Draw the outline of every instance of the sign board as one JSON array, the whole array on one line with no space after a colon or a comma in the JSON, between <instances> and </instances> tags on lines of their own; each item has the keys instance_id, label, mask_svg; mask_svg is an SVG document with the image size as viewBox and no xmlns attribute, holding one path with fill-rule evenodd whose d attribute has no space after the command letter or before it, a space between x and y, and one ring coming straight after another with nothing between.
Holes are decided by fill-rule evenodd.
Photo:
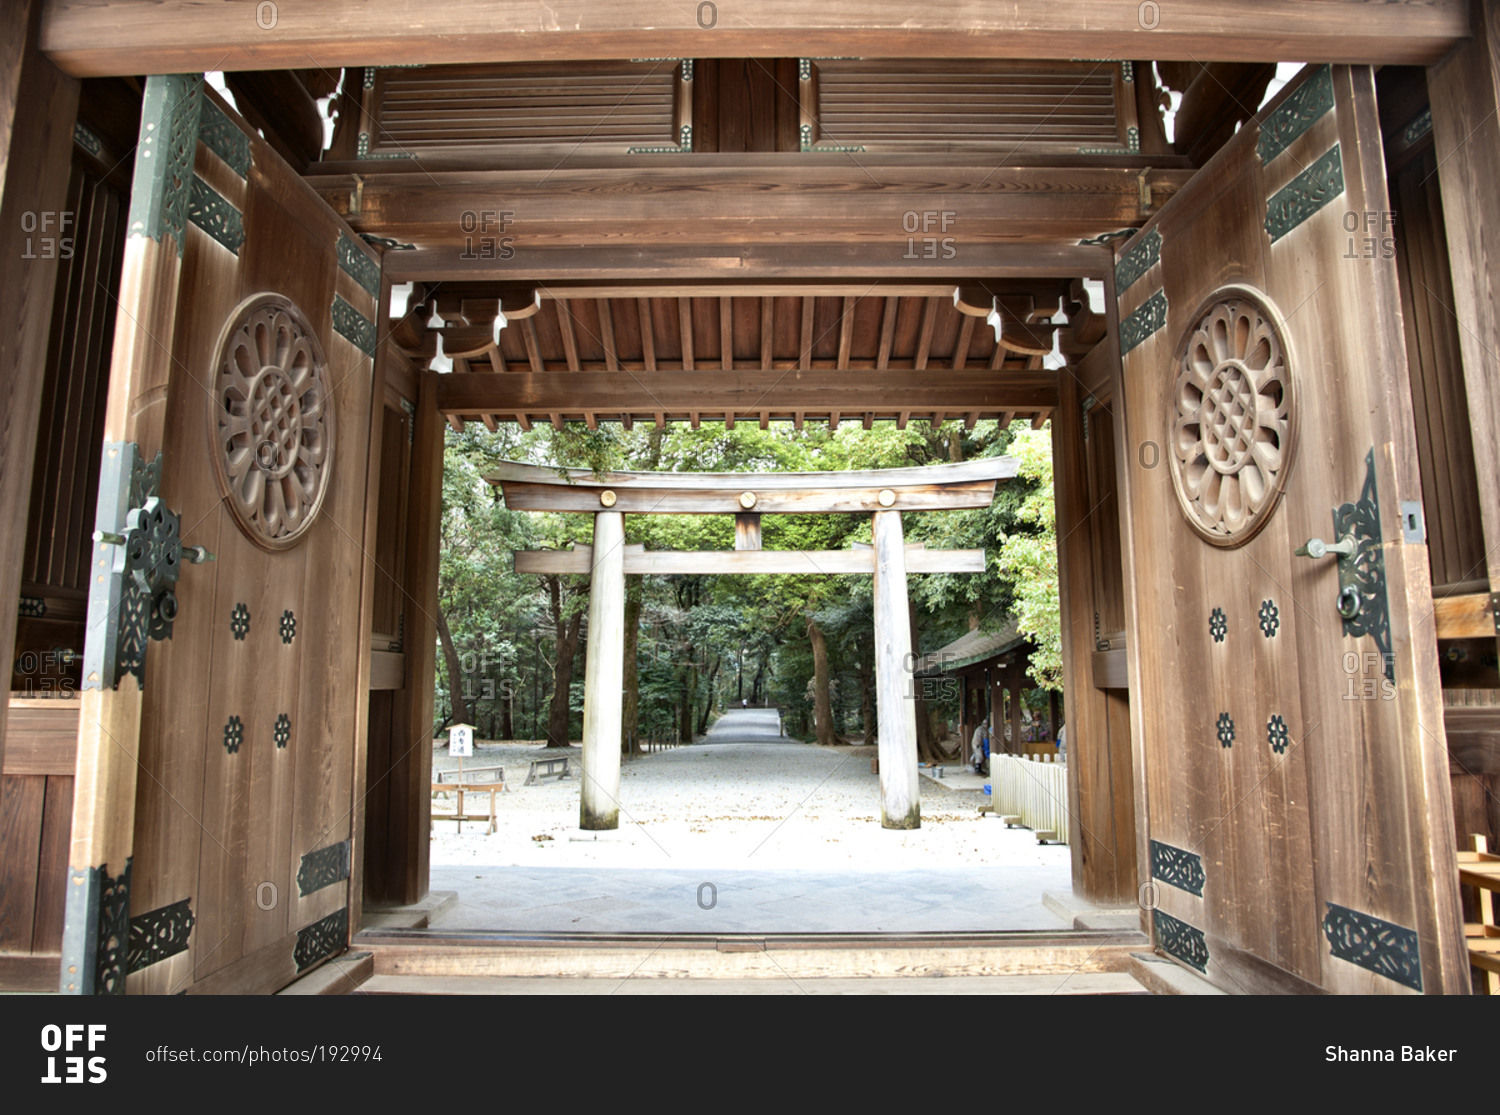
<instances>
[{"instance_id":1,"label":"sign board","mask_svg":"<svg viewBox=\"0 0 1500 1115\"><path fill-rule=\"evenodd\" d=\"M473 757L473 727L469 725L454 725L449 731L449 756L462 758Z\"/></svg>"}]
</instances>

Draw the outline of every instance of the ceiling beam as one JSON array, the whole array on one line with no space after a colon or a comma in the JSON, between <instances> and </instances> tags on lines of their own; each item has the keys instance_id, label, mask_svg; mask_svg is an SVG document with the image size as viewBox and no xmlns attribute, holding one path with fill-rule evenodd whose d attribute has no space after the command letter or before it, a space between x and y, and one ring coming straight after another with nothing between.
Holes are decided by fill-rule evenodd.
<instances>
[{"instance_id":1,"label":"ceiling beam","mask_svg":"<svg viewBox=\"0 0 1500 1115\"><path fill-rule=\"evenodd\" d=\"M948 260L903 259L904 244L877 237L861 243L726 244L709 242L618 246L602 243L546 246L531 243L511 261L500 264L462 259L462 245L384 253L383 272L393 283L416 282L468 284L516 279L520 274L541 285L547 296L590 297L599 289L613 296L712 297L731 294L759 296L774 290L792 296L882 295L886 293L950 298L954 283L977 272L1029 282L1044 278L1103 278L1115 266L1110 248L1079 244L1073 240L1033 243L978 242L966 245L958 259Z\"/></svg>"},{"instance_id":2,"label":"ceiling beam","mask_svg":"<svg viewBox=\"0 0 1500 1115\"><path fill-rule=\"evenodd\" d=\"M942 377L920 377L909 371L860 370L856 372L740 369L730 372L708 371L686 376L679 371L618 373L598 372L529 372L449 374L437 377L437 407L445 415L480 417L487 414L508 421L521 414L534 417L630 414L642 420L661 414L667 420L689 420L693 414L780 415L826 416L834 412L896 417L902 414L977 413L990 418L1007 411L1050 412L1058 402L1057 373L1049 370L1017 371L998 376L987 370L947 371Z\"/></svg>"},{"instance_id":3,"label":"ceiling beam","mask_svg":"<svg viewBox=\"0 0 1500 1115\"><path fill-rule=\"evenodd\" d=\"M1112 58L1244 61L1292 60L1424 64L1435 62L1469 32L1466 0L1397 4L1374 0L1181 0L1147 7L1135 0L1017 0L1010 4L912 5L906 0L829 0L820 4L742 4L732 14L678 0L618 0L607 5L574 0L543 4L522 0L330 0L271 6L187 0L46 0L40 46L62 70L76 76L348 66L659 57L784 57L791 43L801 56L1028 58Z\"/></svg>"},{"instance_id":4,"label":"ceiling beam","mask_svg":"<svg viewBox=\"0 0 1500 1115\"><path fill-rule=\"evenodd\" d=\"M941 205L959 214L950 230L955 249L948 270L971 265L970 252L980 244L1071 243L1143 223L1193 175L1190 169L1147 169L1150 203L1143 206L1140 171L1130 166L996 166L993 162L929 167L880 163L872 158L857 165L786 161L778 166L739 166L639 160L625 174L616 166L538 170L432 171L416 168L365 169L358 213L349 211L354 175L341 173L310 176L307 183L357 231L415 245L419 249L447 248L452 272L488 268L514 279L532 252L571 248L633 250L692 245L763 245L779 249L806 243L845 245L851 250L876 241L893 262L911 254L902 225L911 213ZM483 260L467 249L464 214L491 209L504 197L515 251L511 258ZM730 255L723 246L711 255Z\"/></svg>"}]
</instances>

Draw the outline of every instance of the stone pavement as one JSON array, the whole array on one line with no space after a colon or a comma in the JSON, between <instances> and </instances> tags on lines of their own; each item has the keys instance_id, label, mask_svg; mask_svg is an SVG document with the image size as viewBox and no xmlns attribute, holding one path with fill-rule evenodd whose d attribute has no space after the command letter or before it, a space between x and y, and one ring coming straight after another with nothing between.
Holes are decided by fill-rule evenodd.
<instances>
[{"instance_id":1,"label":"stone pavement","mask_svg":"<svg viewBox=\"0 0 1500 1115\"><path fill-rule=\"evenodd\" d=\"M621 779L622 830L595 843L577 831L578 783L547 783L504 795L501 832L493 837L441 827L433 843L432 890L457 891L458 901L433 918L432 928L523 931L662 932L892 932L1062 928L1067 924L1042 904L1043 892L1070 889L1070 857L1067 847L1038 847L1030 831L1008 828L976 811L988 798L923 779L923 829L895 833L880 828L878 778L870 770L871 749L813 747L779 736L775 710L730 709L697 744L627 761Z\"/></svg>"}]
</instances>

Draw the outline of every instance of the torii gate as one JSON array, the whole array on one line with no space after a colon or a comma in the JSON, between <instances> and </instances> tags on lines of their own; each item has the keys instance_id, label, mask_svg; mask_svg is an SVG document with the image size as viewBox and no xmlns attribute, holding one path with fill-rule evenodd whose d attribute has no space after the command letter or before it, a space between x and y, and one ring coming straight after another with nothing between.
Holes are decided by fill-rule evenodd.
<instances>
[{"instance_id":1,"label":"torii gate","mask_svg":"<svg viewBox=\"0 0 1500 1115\"><path fill-rule=\"evenodd\" d=\"M878 743L883 828L920 828L915 709L913 704L907 573L983 573L984 550L933 551L904 545L901 512L988 508L998 481L1018 474L1014 458L1001 457L935 466L834 473L725 473L611 472L601 478L584 469L560 470L504 461L485 478L501 487L508 507L518 510L594 513L594 544L565 551L524 551L515 553L516 573L592 574L585 687L580 827L586 830L617 830L623 702L625 574L873 574ZM841 551L768 551L761 549L760 515L768 513L858 513L873 512L873 546ZM735 551L652 552L624 543L623 514L736 514Z\"/></svg>"}]
</instances>

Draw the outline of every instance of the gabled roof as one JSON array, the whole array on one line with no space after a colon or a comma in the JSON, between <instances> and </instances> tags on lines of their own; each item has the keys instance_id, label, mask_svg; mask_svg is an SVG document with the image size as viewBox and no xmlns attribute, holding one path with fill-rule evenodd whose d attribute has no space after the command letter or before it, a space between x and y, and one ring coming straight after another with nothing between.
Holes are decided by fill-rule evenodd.
<instances>
[{"instance_id":1,"label":"gabled roof","mask_svg":"<svg viewBox=\"0 0 1500 1115\"><path fill-rule=\"evenodd\" d=\"M921 656L914 672L919 675L956 671L980 663L1028 643L1029 637L1018 632L1018 620L1012 619L998 631L972 630L941 648Z\"/></svg>"}]
</instances>

